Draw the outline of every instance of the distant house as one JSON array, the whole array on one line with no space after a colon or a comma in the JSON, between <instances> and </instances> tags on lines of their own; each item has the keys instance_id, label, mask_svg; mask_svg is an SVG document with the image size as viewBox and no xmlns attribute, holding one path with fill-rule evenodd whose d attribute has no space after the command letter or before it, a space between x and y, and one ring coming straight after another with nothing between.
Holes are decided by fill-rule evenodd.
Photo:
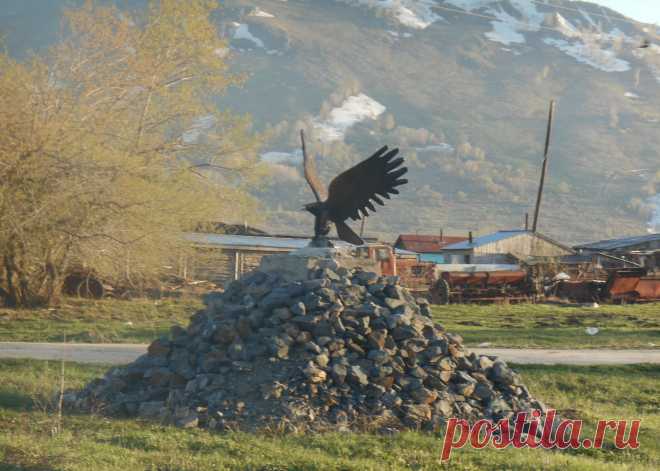
<instances>
[{"instance_id":1,"label":"distant house","mask_svg":"<svg viewBox=\"0 0 660 471\"><path fill-rule=\"evenodd\" d=\"M504 230L444 246L442 252L446 263L460 264L464 263L473 264L510 264L537 257L561 257L575 253L571 248L539 233L523 230Z\"/></svg>"},{"instance_id":2,"label":"distant house","mask_svg":"<svg viewBox=\"0 0 660 471\"><path fill-rule=\"evenodd\" d=\"M419 253L419 261L425 261L439 263L445 262L442 250L445 246L467 240L467 237L435 235L401 234L394 243L394 247L398 249Z\"/></svg>"},{"instance_id":3,"label":"distant house","mask_svg":"<svg viewBox=\"0 0 660 471\"><path fill-rule=\"evenodd\" d=\"M585 256L591 256L595 258L594 262L601 266L607 266L612 265L615 260L608 257L615 257L620 259L629 260L652 270L660 270L660 233L656 233L639 236L605 240L573 246L578 254Z\"/></svg>"}]
</instances>

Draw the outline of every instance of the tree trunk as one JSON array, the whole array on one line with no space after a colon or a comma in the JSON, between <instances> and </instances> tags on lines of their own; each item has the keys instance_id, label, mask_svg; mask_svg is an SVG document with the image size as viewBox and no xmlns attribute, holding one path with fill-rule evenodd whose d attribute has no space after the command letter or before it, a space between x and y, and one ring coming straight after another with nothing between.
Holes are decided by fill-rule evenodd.
<instances>
[{"instance_id":1,"label":"tree trunk","mask_svg":"<svg viewBox=\"0 0 660 471\"><path fill-rule=\"evenodd\" d=\"M43 295L44 297L44 302L49 306L59 301L61 291L62 281L61 272L53 262L49 253L45 265L45 287Z\"/></svg>"},{"instance_id":2,"label":"tree trunk","mask_svg":"<svg viewBox=\"0 0 660 471\"><path fill-rule=\"evenodd\" d=\"M5 305L12 308L23 307L31 307L38 304L38 297L31 291L29 280L21 264L16 252L15 244L11 243L6 247L3 261L6 278L6 292Z\"/></svg>"},{"instance_id":3,"label":"tree trunk","mask_svg":"<svg viewBox=\"0 0 660 471\"><path fill-rule=\"evenodd\" d=\"M7 307L13 308L18 305L18 294L14 282L14 276L12 260L12 256L7 251L3 258L5 273L6 293L4 302Z\"/></svg>"},{"instance_id":4,"label":"tree trunk","mask_svg":"<svg viewBox=\"0 0 660 471\"><path fill-rule=\"evenodd\" d=\"M5 301L6 306L13 308L27 306L30 304L29 287L28 282L17 265L15 255L11 246L8 251L4 256L4 266L6 275L7 295Z\"/></svg>"}]
</instances>

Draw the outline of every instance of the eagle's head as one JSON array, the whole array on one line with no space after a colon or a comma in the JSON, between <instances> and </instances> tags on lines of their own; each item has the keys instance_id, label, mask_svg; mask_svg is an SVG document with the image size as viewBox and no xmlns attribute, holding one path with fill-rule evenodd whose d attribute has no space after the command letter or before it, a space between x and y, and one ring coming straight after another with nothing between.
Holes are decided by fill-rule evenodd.
<instances>
[{"instance_id":1,"label":"eagle's head","mask_svg":"<svg viewBox=\"0 0 660 471\"><path fill-rule=\"evenodd\" d=\"M310 203L305 205L303 209L308 211L314 215L319 217L323 208L323 203L321 202L313 202L315 203Z\"/></svg>"}]
</instances>

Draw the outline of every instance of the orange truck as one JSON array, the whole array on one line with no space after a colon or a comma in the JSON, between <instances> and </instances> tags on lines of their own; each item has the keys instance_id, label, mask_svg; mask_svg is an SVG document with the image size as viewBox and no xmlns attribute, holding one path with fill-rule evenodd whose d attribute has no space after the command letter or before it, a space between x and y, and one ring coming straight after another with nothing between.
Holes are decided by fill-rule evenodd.
<instances>
[{"instance_id":1,"label":"orange truck","mask_svg":"<svg viewBox=\"0 0 660 471\"><path fill-rule=\"evenodd\" d=\"M412 292L421 295L426 295L431 285L429 278L429 273L433 268L435 264L431 262L419 262L415 253L399 249L395 249L388 245L376 243L371 243L356 248L356 256L362 258L377 262L380 273L385 276L399 276L402 285L407 287Z\"/></svg>"}]
</instances>

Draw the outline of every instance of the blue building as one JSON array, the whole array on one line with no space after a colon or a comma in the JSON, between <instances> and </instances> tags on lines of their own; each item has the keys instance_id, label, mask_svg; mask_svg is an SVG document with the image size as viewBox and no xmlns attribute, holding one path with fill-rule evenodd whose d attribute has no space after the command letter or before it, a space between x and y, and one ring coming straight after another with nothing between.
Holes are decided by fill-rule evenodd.
<instances>
[{"instance_id":1,"label":"blue building","mask_svg":"<svg viewBox=\"0 0 660 471\"><path fill-rule=\"evenodd\" d=\"M447 263L442 252L443 248L448 245L461 242L467 240L467 237L435 235L401 234L394 243L394 248L419 253L419 261L439 263Z\"/></svg>"}]
</instances>

